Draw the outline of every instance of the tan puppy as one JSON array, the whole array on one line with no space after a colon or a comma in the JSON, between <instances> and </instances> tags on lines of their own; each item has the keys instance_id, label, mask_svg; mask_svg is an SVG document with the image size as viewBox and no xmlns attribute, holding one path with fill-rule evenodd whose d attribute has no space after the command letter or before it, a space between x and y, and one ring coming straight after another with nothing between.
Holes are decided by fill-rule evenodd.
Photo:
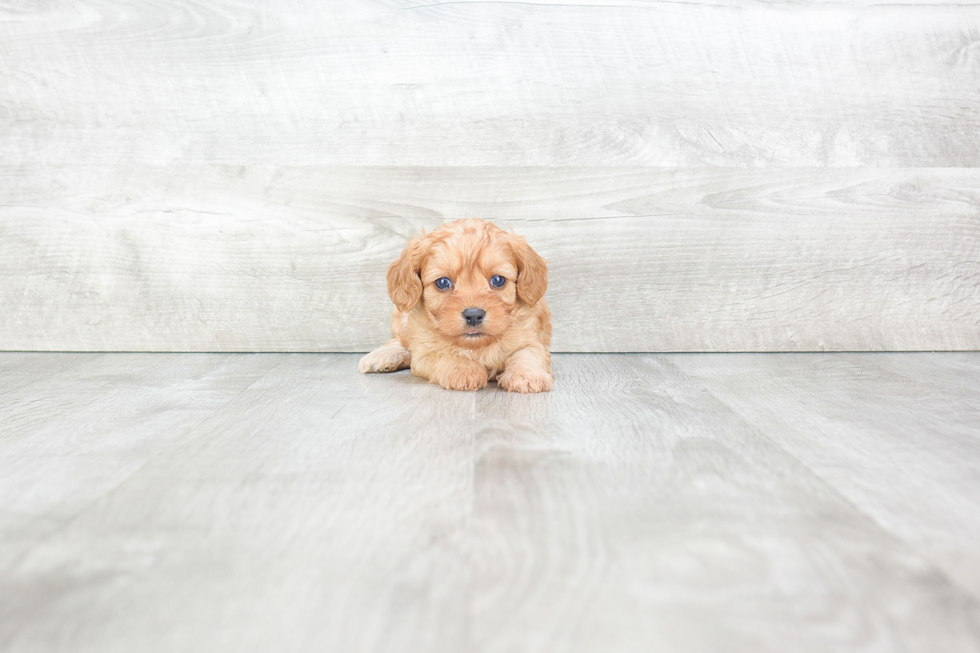
<instances>
[{"instance_id":1,"label":"tan puppy","mask_svg":"<svg viewBox=\"0 0 980 653\"><path fill-rule=\"evenodd\" d=\"M478 390L495 378L500 386L511 392L532 393L550 391L552 384L549 348L551 337L550 313L543 298L547 287L547 263L522 238L480 219L465 219L444 224L430 234L413 238L387 272L388 293L395 306L392 318L393 339L362 358L357 369L362 373L390 372L411 367L412 373L452 390Z\"/></svg>"}]
</instances>

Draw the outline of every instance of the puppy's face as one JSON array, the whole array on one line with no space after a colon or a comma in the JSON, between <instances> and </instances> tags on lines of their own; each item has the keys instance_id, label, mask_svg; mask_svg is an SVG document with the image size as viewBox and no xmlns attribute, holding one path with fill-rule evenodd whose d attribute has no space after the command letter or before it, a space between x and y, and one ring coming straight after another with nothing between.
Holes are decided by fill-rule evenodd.
<instances>
[{"instance_id":1,"label":"puppy's face","mask_svg":"<svg viewBox=\"0 0 980 653\"><path fill-rule=\"evenodd\" d=\"M495 342L507 332L513 310L521 304L532 305L543 296L547 285L547 272L544 260L527 245L523 238L506 232L487 222L471 219L448 223L427 236L411 240L400 258L388 270L389 295L400 310L410 310L421 304L441 336L461 347L473 349Z\"/></svg>"},{"instance_id":2,"label":"puppy's face","mask_svg":"<svg viewBox=\"0 0 980 653\"><path fill-rule=\"evenodd\" d=\"M517 264L510 247L502 238L482 238L474 233L463 233L432 244L421 266L420 275L423 287L422 305L434 320L440 333L461 347L474 348L496 340L507 330L510 314L517 302Z\"/></svg>"}]
</instances>

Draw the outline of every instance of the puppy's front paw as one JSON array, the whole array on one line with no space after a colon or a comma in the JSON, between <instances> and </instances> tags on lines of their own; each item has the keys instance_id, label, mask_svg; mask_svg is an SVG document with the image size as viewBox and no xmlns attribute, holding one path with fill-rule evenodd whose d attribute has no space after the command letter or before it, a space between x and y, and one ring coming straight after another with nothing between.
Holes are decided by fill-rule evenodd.
<instances>
[{"instance_id":1,"label":"puppy's front paw","mask_svg":"<svg viewBox=\"0 0 980 653\"><path fill-rule=\"evenodd\" d=\"M535 370L523 370L518 372L507 370L498 378L498 385L509 392L526 393L532 393L549 392L552 388L553 376L547 372Z\"/></svg>"},{"instance_id":2,"label":"puppy's front paw","mask_svg":"<svg viewBox=\"0 0 980 653\"><path fill-rule=\"evenodd\" d=\"M442 376L439 380L439 384L446 389L455 390L473 391L485 387L489 381L487 370L482 366L472 361L467 360L456 365Z\"/></svg>"},{"instance_id":3,"label":"puppy's front paw","mask_svg":"<svg viewBox=\"0 0 980 653\"><path fill-rule=\"evenodd\" d=\"M411 360L410 352L400 346L394 347L389 345L385 345L362 357L358 365L358 372L363 374L392 372L409 367Z\"/></svg>"}]
</instances>

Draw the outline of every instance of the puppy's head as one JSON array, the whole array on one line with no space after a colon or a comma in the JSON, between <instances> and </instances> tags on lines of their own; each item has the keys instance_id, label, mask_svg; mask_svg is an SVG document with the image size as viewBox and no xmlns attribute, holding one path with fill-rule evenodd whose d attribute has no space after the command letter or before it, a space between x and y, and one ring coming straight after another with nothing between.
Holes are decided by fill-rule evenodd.
<instances>
[{"instance_id":1,"label":"puppy's head","mask_svg":"<svg viewBox=\"0 0 980 653\"><path fill-rule=\"evenodd\" d=\"M431 233L411 240L399 258L389 267L387 276L389 296L399 310L408 311L420 305L431 318L441 336L465 348L477 348L498 340L508 329L512 312L520 305L535 305L543 296L547 288L547 269L545 261L521 237L504 231L491 223L476 219L466 219L447 223Z\"/></svg>"}]
</instances>

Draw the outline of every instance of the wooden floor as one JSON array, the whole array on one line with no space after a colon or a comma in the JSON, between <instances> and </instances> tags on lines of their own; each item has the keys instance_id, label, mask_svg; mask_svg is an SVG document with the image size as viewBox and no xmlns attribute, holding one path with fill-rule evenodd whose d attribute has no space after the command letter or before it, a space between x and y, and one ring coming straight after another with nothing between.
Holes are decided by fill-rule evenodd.
<instances>
[{"instance_id":1,"label":"wooden floor","mask_svg":"<svg viewBox=\"0 0 980 653\"><path fill-rule=\"evenodd\" d=\"M355 355L269 354L48 354L0 353L0 651L138 652L204 651L473 652L979 651L980 643L980 353L836 354L559 355L555 357L556 391L544 396L512 396L492 387L476 393L451 393L408 375L358 376Z\"/></svg>"}]
</instances>

